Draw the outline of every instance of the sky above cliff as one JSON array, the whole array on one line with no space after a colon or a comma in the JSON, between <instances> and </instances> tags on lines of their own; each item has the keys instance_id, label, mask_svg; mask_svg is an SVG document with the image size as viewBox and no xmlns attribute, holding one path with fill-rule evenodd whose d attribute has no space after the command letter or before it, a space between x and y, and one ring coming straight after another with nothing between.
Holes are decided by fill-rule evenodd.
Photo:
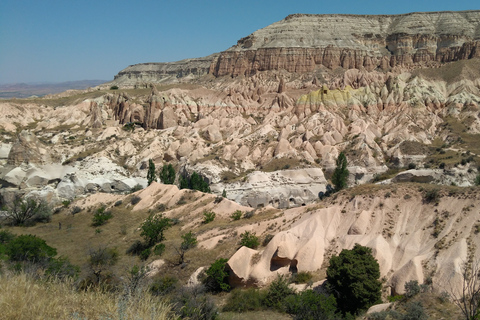
<instances>
[{"instance_id":1,"label":"sky above cliff","mask_svg":"<svg viewBox=\"0 0 480 320\"><path fill-rule=\"evenodd\" d=\"M367 1L323 1L283 0L267 1L195 0L175 1L159 0L115 1L93 0L72 1L58 0L1 0L0 5L0 84L10 83L57 82L90 79L112 80L115 74L132 64L147 62L164 62L204 56L228 49L240 39L255 31L294 13L329 14L334 13L357 14L397 14L422 11L441 11L480 10L480 2L470 0L444 1Z\"/></svg>"}]
</instances>

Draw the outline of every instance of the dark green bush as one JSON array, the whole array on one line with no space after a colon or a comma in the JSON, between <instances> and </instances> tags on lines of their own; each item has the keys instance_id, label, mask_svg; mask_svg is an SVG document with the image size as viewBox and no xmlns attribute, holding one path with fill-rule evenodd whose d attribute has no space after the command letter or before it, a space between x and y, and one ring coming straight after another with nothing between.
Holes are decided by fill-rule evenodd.
<instances>
[{"instance_id":1,"label":"dark green bush","mask_svg":"<svg viewBox=\"0 0 480 320\"><path fill-rule=\"evenodd\" d=\"M0 244L5 244L11 241L15 238L15 235L9 231L7 230L0 230Z\"/></svg>"},{"instance_id":2,"label":"dark green bush","mask_svg":"<svg viewBox=\"0 0 480 320\"><path fill-rule=\"evenodd\" d=\"M438 189L430 189L425 192L424 195L423 199L425 203L436 203L438 202L440 198L440 194Z\"/></svg>"},{"instance_id":3,"label":"dark green bush","mask_svg":"<svg viewBox=\"0 0 480 320\"><path fill-rule=\"evenodd\" d=\"M207 276L204 280L204 283L208 291L217 292L230 290L230 287L228 283L228 278L229 274L226 268L226 263L229 259L220 258L215 261L206 271Z\"/></svg>"},{"instance_id":4,"label":"dark green bush","mask_svg":"<svg viewBox=\"0 0 480 320\"><path fill-rule=\"evenodd\" d=\"M99 226L104 225L107 221L113 217L111 211L105 211L106 207L102 206L95 212L93 217L92 220L92 226L98 227Z\"/></svg>"},{"instance_id":5,"label":"dark green bush","mask_svg":"<svg viewBox=\"0 0 480 320\"><path fill-rule=\"evenodd\" d=\"M242 312L262 310L262 304L265 294L264 292L254 288L250 288L245 290L237 289L232 292L223 308L223 311L227 311L242 313Z\"/></svg>"},{"instance_id":6,"label":"dark green bush","mask_svg":"<svg viewBox=\"0 0 480 320\"><path fill-rule=\"evenodd\" d=\"M252 249L256 249L259 245L259 240L255 233L252 233L248 231L246 231L240 235L241 239L240 240L240 244L241 246L245 246Z\"/></svg>"},{"instance_id":7,"label":"dark green bush","mask_svg":"<svg viewBox=\"0 0 480 320\"><path fill-rule=\"evenodd\" d=\"M333 295L318 294L312 290L306 290L297 295L291 294L285 298L285 307L287 313L294 315L294 319L303 320L325 320L342 319L337 313L336 302Z\"/></svg>"},{"instance_id":8,"label":"dark green bush","mask_svg":"<svg viewBox=\"0 0 480 320\"><path fill-rule=\"evenodd\" d=\"M178 279L174 277L167 275L164 276L154 280L152 284L150 286L150 291L153 295L157 296L169 294L170 293L177 288L178 283Z\"/></svg>"},{"instance_id":9,"label":"dark green bush","mask_svg":"<svg viewBox=\"0 0 480 320\"><path fill-rule=\"evenodd\" d=\"M122 205L123 201L121 200L119 200L115 202L114 206L117 207L121 205Z\"/></svg>"},{"instance_id":10,"label":"dark green bush","mask_svg":"<svg viewBox=\"0 0 480 320\"><path fill-rule=\"evenodd\" d=\"M48 261L45 271L46 276L52 276L58 279L63 279L68 278L77 279L80 273L80 267L72 264L67 257L61 257L57 258L53 258Z\"/></svg>"},{"instance_id":11,"label":"dark green bush","mask_svg":"<svg viewBox=\"0 0 480 320\"><path fill-rule=\"evenodd\" d=\"M118 86L114 85L110 87L110 90L117 90L120 88Z\"/></svg>"},{"instance_id":12,"label":"dark green bush","mask_svg":"<svg viewBox=\"0 0 480 320\"><path fill-rule=\"evenodd\" d=\"M149 248L147 248L143 250L139 255L139 256L142 261L146 261L149 257L151 254L151 249Z\"/></svg>"},{"instance_id":13,"label":"dark green bush","mask_svg":"<svg viewBox=\"0 0 480 320\"><path fill-rule=\"evenodd\" d=\"M134 255L140 255L141 252L147 248L148 248L148 245L139 240L136 240L126 251L127 254Z\"/></svg>"},{"instance_id":14,"label":"dark green bush","mask_svg":"<svg viewBox=\"0 0 480 320\"><path fill-rule=\"evenodd\" d=\"M289 283L284 277L278 276L269 286L266 293L264 300L264 305L271 308L281 311L286 311L285 300L289 295L295 295L295 291L289 287Z\"/></svg>"},{"instance_id":15,"label":"dark green bush","mask_svg":"<svg viewBox=\"0 0 480 320\"><path fill-rule=\"evenodd\" d=\"M48 246L44 240L33 235L20 235L13 239L5 245L7 255L11 261L18 261L39 262L46 261L55 256L57 252L55 248Z\"/></svg>"},{"instance_id":16,"label":"dark green bush","mask_svg":"<svg viewBox=\"0 0 480 320\"><path fill-rule=\"evenodd\" d=\"M424 320L428 319L428 317L424 309L422 304L418 301L413 301L415 302L411 302L406 305L406 313L403 315L402 320Z\"/></svg>"},{"instance_id":17,"label":"dark green bush","mask_svg":"<svg viewBox=\"0 0 480 320\"><path fill-rule=\"evenodd\" d=\"M372 249L356 244L352 250L343 249L338 256L333 256L330 260L330 264L327 271L328 290L335 295L338 307L344 314L349 313L355 314L362 310L366 309L377 302L381 301L381 283L379 280L380 272L378 263L372 255Z\"/></svg>"},{"instance_id":18,"label":"dark green bush","mask_svg":"<svg viewBox=\"0 0 480 320\"><path fill-rule=\"evenodd\" d=\"M297 284L307 283L311 281L313 276L312 275L310 272L299 272L297 273L292 275L292 282L296 283Z\"/></svg>"},{"instance_id":19,"label":"dark green bush","mask_svg":"<svg viewBox=\"0 0 480 320\"><path fill-rule=\"evenodd\" d=\"M155 255L161 256L165 251L165 244L161 243L159 244L158 244L154 247L154 251L153 249Z\"/></svg>"},{"instance_id":20,"label":"dark green bush","mask_svg":"<svg viewBox=\"0 0 480 320\"><path fill-rule=\"evenodd\" d=\"M132 197L130 201L132 205L134 205L138 204L141 200L141 198L140 197L135 195L135 196Z\"/></svg>"}]
</instances>

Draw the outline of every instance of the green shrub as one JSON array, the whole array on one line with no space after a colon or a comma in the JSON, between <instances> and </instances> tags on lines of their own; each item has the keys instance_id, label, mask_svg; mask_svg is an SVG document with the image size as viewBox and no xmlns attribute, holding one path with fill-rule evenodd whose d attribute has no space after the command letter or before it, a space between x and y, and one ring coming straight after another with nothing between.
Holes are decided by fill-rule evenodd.
<instances>
[{"instance_id":1,"label":"green shrub","mask_svg":"<svg viewBox=\"0 0 480 320\"><path fill-rule=\"evenodd\" d=\"M162 277L154 280L152 284L150 286L150 291L153 295L157 296L164 295L168 294L175 290L178 284L178 279L174 277L167 275L166 275Z\"/></svg>"},{"instance_id":2,"label":"green shrub","mask_svg":"<svg viewBox=\"0 0 480 320\"><path fill-rule=\"evenodd\" d=\"M201 286L197 286L195 287L183 287L173 292L173 296L171 300L174 306L175 312L179 319L200 320L210 320L217 319L217 310L214 303L210 297L206 294L205 289Z\"/></svg>"},{"instance_id":3,"label":"green shrub","mask_svg":"<svg viewBox=\"0 0 480 320\"><path fill-rule=\"evenodd\" d=\"M223 311L229 311L234 312L241 313L249 311L256 311L262 309L262 304L264 297L264 292L254 288L250 288L245 290L237 289L233 290L226 303L224 307L223 306Z\"/></svg>"},{"instance_id":4,"label":"green shrub","mask_svg":"<svg viewBox=\"0 0 480 320\"><path fill-rule=\"evenodd\" d=\"M98 227L99 226L104 225L107 221L113 217L111 211L105 211L106 207L102 206L94 213L92 220L92 226Z\"/></svg>"},{"instance_id":5,"label":"green shrub","mask_svg":"<svg viewBox=\"0 0 480 320\"><path fill-rule=\"evenodd\" d=\"M281 311L286 311L285 299L289 296L295 294L295 291L289 287L289 283L284 277L278 276L269 286L266 293L264 300L264 305L271 308Z\"/></svg>"},{"instance_id":6,"label":"green shrub","mask_svg":"<svg viewBox=\"0 0 480 320\"><path fill-rule=\"evenodd\" d=\"M143 189L142 185L138 184L137 184L132 188L130 189L130 193L133 193L139 191Z\"/></svg>"},{"instance_id":7,"label":"green shrub","mask_svg":"<svg viewBox=\"0 0 480 320\"><path fill-rule=\"evenodd\" d=\"M109 269L118 262L119 256L118 250L116 248L100 247L95 249L90 249L88 255L88 266L93 276L88 282L95 285L99 284L104 283L110 278ZM89 285L88 283L85 285Z\"/></svg>"},{"instance_id":8,"label":"green shrub","mask_svg":"<svg viewBox=\"0 0 480 320\"><path fill-rule=\"evenodd\" d=\"M215 261L206 271L207 276L204 280L204 283L207 289L208 290L214 292L227 291L231 289L228 283L228 278L229 274L226 268L226 263L229 259L220 258Z\"/></svg>"},{"instance_id":9,"label":"green shrub","mask_svg":"<svg viewBox=\"0 0 480 320\"><path fill-rule=\"evenodd\" d=\"M427 314L426 314L422 304L418 301L413 301L415 302L411 302L406 305L406 313L403 315L402 320L424 320L428 319L428 318Z\"/></svg>"},{"instance_id":10,"label":"green shrub","mask_svg":"<svg viewBox=\"0 0 480 320\"><path fill-rule=\"evenodd\" d=\"M19 235L6 244L6 253L11 261L17 261L40 262L45 261L55 256L57 252L55 248L48 246L44 240L33 235Z\"/></svg>"},{"instance_id":11,"label":"green shrub","mask_svg":"<svg viewBox=\"0 0 480 320\"><path fill-rule=\"evenodd\" d=\"M339 309L345 314L348 312L354 314L369 307L377 302L381 301L381 282L379 281L380 273L378 263L372 255L372 249L356 244L352 250L343 249L338 256L333 256L330 260L330 264L327 271L328 290L335 295Z\"/></svg>"},{"instance_id":12,"label":"green shrub","mask_svg":"<svg viewBox=\"0 0 480 320\"><path fill-rule=\"evenodd\" d=\"M297 295L291 294L285 298L285 308L287 313L294 315L294 319L303 320L332 319L341 319L337 314L336 302L333 295L318 294L312 290L306 290Z\"/></svg>"},{"instance_id":13,"label":"green shrub","mask_svg":"<svg viewBox=\"0 0 480 320\"><path fill-rule=\"evenodd\" d=\"M204 215L203 219L203 223L206 224L211 222L215 220L216 214L214 212L206 211L202 214Z\"/></svg>"},{"instance_id":14,"label":"green shrub","mask_svg":"<svg viewBox=\"0 0 480 320\"><path fill-rule=\"evenodd\" d=\"M240 235L241 239L240 240L240 244L241 246L245 246L252 249L256 249L259 245L259 240L255 233L252 233L248 231L246 231Z\"/></svg>"},{"instance_id":15,"label":"green shrub","mask_svg":"<svg viewBox=\"0 0 480 320\"><path fill-rule=\"evenodd\" d=\"M187 250L196 246L197 244L197 239L195 235L191 231L187 233L181 236L181 237L183 240L183 242L181 244L181 250Z\"/></svg>"},{"instance_id":16,"label":"green shrub","mask_svg":"<svg viewBox=\"0 0 480 320\"><path fill-rule=\"evenodd\" d=\"M236 210L235 213L234 211L230 217L234 220L239 220L242 216L242 212L240 210Z\"/></svg>"},{"instance_id":17,"label":"green shrub","mask_svg":"<svg viewBox=\"0 0 480 320\"><path fill-rule=\"evenodd\" d=\"M45 275L54 277L58 279L64 279L68 278L77 279L80 273L80 267L74 265L69 261L67 257L60 257L58 258L53 258L48 261L45 271Z\"/></svg>"},{"instance_id":18,"label":"green shrub","mask_svg":"<svg viewBox=\"0 0 480 320\"><path fill-rule=\"evenodd\" d=\"M155 244L164 240L164 231L170 227L171 225L170 219L163 216L163 214L156 214L158 215L149 216L141 226L141 235L145 240L146 244L150 247Z\"/></svg>"},{"instance_id":19,"label":"green shrub","mask_svg":"<svg viewBox=\"0 0 480 320\"><path fill-rule=\"evenodd\" d=\"M404 296L408 299L411 298L420 293L420 286L417 280L412 280L410 281L405 283L405 292Z\"/></svg>"},{"instance_id":20,"label":"green shrub","mask_svg":"<svg viewBox=\"0 0 480 320\"><path fill-rule=\"evenodd\" d=\"M63 202L62 200L62 204L65 208L69 207L69 206L71 202L70 200L64 200Z\"/></svg>"},{"instance_id":21,"label":"green shrub","mask_svg":"<svg viewBox=\"0 0 480 320\"><path fill-rule=\"evenodd\" d=\"M438 189L429 189L431 190L427 190L424 194L423 199L425 203L436 203L438 202L440 198L440 194Z\"/></svg>"},{"instance_id":22,"label":"green shrub","mask_svg":"<svg viewBox=\"0 0 480 320\"><path fill-rule=\"evenodd\" d=\"M118 86L114 85L110 87L110 90L117 90L120 88Z\"/></svg>"},{"instance_id":23,"label":"green shrub","mask_svg":"<svg viewBox=\"0 0 480 320\"><path fill-rule=\"evenodd\" d=\"M155 255L161 256L165 251L165 244L161 243L159 244L158 244L154 247L154 251L153 249Z\"/></svg>"},{"instance_id":24,"label":"green shrub","mask_svg":"<svg viewBox=\"0 0 480 320\"><path fill-rule=\"evenodd\" d=\"M119 200L115 202L114 205L116 207L120 206L121 204L122 206L123 201L121 200Z\"/></svg>"},{"instance_id":25,"label":"green shrub","mask_svg":"<svg viewBox=\"0 0 480 320\"><path fill-rule=\"evenodd\" d=\"M148 248L148 245L147 245L142 242L138 240L136 240L126 251L127 254L134 255L140 255L141 252L147 248Z\"/></svg>"},{"instance_id":26,"label":"green shrub","mask_svg":"<svg viewBox=\"0 0 480 320\"><path fill-rule=\"evenodd\" d=\"M267 234L264 239L262 243L263 246L267 246L269 242L273 239L274 235L270 234Z\"/></svg>"},{"instance_id":27,"label":"green shrub","mask_svg":"<svg viewBox=\"0 0 480 320\"><path fill-rule=\"evenodd\" d=\"M246 219L249 219L254 216L255 211L253 209L252 211L248 211L244 213L243 217Z\"/></svg>"},{"instance_id":28,"label":"green shrub","mask_svg":"<svg viewBox=\"0 0 480 320\"><path fill-rule=\"evenodd\" d=\"M292 278L292 282L299 284L307 283L311 281L313 276L312 275L310 272L306 272L302 271L304 272L299 272L293 275Z\"/></svg>"},{"instance_id":29,"label":"green shrub","mask_svg":"<svg viewBox=\"0 0 480 320\"><path fill-rule=\"evenodd\" d=\"M5 244L11 241L15 238L15 235L9 231L7 230L0 230L0 244Z\"/></svg>"},{"instance_id":30,"label":"green shrub","mask_svg":"<svg viewBox=\"0 0 480 320\"><path fill-rule=\"evenodd\" d=\"M474 183L476 186L480 186L480 174L477 174L476 178L475 179Z\"/></svg>"},{"instance_id":31,"label":"green shrub","mask_svg":"<svg viewBox=\"0 0 480 320\"><path fill-rule=\"evenodd\" d=\"M71 211L72 215L74 215L82 211L82 209L78 206L74 206Z\"/></svg>"},{"instance_id":32,"label":"green shrub","mask_svg":"<svg viewBox=\"0 0 480 320\"><path fill-rule=\"evenodd\" d=\"M151 249L149 248L148 248L144 249L144 250L140 252L139 256L142 261L146 261L148 259L151 254Z\"/></svg>"},{"instance_id":33,"label":"green shrub","mask_svg":"<svg viewBox=\"0 0 480 320\"><path fill-rule=\"evenodd\" d=\"M132 197L130 201L132 205L134 205L138 204L141 200L141 198L140 197L135 195L135 196Z\"/></svg>"}]
</instances>

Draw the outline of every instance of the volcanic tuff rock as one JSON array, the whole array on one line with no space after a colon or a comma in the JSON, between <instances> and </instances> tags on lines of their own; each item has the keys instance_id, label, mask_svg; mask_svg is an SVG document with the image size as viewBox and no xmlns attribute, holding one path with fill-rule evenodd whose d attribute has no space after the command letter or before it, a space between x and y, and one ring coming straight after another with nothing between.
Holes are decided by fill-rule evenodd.
<instances>
[{"instance_id":1,"label":"volcanic tuff rock","mask_svg":"<svg viewBox=\"0 0 480 320\"><path fill-rule=\"evenodd\" d=\"M191 80L208 73L218 76L252 75L259 71L284 69L289 72L302 73L311 73L322 66L331 69L341 67L345 69L364 68L370 71L376 69L388 70L397 66L406 67L425 64L430 65L472 58L480 56L480 11L464 11L462 12L439 12L413 13L397 15L348 15L336 14L326 15L304 14L294 14L255 32L248 36L239 40L237 44L226 51L206 57L167 63L150 63L131 66L121 71L115 78L114 83L125 85L139 85L149 82L163 83Z\"/></svg>"}]
</instances>

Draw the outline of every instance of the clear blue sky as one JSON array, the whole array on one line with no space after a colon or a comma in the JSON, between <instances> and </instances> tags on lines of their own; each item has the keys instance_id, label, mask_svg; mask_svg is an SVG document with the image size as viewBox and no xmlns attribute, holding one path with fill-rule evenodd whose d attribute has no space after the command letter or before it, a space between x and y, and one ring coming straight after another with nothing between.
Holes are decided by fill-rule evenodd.
<instances>
[{"instance_id":1,"label":"clear blue sky","mask_svg":"<svg viewBox=\"0 0 480 320\"><path fill-rule=\"evenodd\" d=\"M480 1L452 0L381 1L355 0L331 1L277 0L273 1L249 0L234 1L224 0L155 0L117 1L94 0L0 0L0 83L39 82L57 82L90 79L112 80L115 74L129 65L144 62L164 62L204 56L225 50L235 44L237 40L290 14L297 13L323 14L332 13L367 14L396 14L421 11L470 10L480 10Z\"/></svg>"}]
</instances>

